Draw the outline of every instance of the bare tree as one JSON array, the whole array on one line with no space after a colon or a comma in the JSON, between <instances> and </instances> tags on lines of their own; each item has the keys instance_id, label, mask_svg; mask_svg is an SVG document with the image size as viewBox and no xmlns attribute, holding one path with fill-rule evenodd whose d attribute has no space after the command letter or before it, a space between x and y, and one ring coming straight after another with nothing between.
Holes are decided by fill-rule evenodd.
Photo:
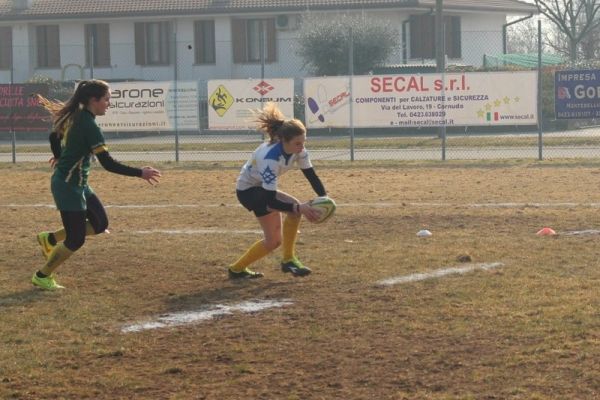
<instances>
[{"instance_id":1,"label":"bare tree","mask_svg":"<svg viewBox=\"0 0 600 400\"><path fill-rule=\"evenodd\" d=\"M597 15L600 9L600 0L534 0L540 12L556 25L559 31L566 36L568 43L568 52L569 58L573 61L577 61L578 50L583 41L597 28L600 26L600 20Z\"/></svg>"},{"instance_id":2,"label":"bare tree","mask_svg":"<svg viewBox=\"0 0 600 400\"><path fill-rule=\"evenodd\" d=\"M510 26L509 26L507 34L507 53L537 53L538 49L537 36L537 26L534 20L529 19Z\"/></svg>"}]
</instances>

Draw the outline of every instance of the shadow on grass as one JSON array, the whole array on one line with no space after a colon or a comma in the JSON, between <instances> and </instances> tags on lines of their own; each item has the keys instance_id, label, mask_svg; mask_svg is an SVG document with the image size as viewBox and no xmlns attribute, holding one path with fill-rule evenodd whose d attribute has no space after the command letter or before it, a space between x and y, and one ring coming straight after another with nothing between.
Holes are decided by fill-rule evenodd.
<instances>
[{"instance_id":1,"label":"shadow on grass","mask_svg":"<svg viewBox=\"0 0 600 400\"><path fill-rule=\"evenodd\" d=\"M19 292L7 293L0 295L0 307L20 306L26 304L31 303L45 299L50 292L44 291L37 288L30 288Z\"/></svg>"},{"instance_id":2,"label":"shadow on grass","mask_svg":"<svg viewBox=\"0 0 600 400\"><path fill-rule=\"evenodd\" d=\"M178 311L184 309L191 309L202 306L244 301L256 299L269 299L285 297L288 291L279 289L285 289L296 283L294 281L284 282L278 282L263 280L250 280L230 281L228 280L226 286L202 291L197 293L178 296L171 296L168 300L168 311Z\"/></svg>"}]
</instances>

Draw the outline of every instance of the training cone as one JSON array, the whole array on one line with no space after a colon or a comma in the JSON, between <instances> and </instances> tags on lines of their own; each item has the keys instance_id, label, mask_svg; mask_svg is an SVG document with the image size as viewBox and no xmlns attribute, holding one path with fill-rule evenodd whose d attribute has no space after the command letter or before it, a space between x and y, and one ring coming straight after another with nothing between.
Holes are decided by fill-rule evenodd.
<instances>
[{"instance_id":1,"label":"training cone","mask_svg":"<svg viewBox=\"0 0 600 400\"><path fill-rule=\"evenodd\" d=\"M426 237L431 237L432 235L432 233L428 230L424 229L417 232L417 237L425 238Z\"/></svg>"},{"instance_id":2,"label":"training cone","mask_svg":"<svg viewBox=\"0 0 600 400\"><path fill-rule=\"evenodd\" d=\"M553 229L548 227L544 227L537 232L537 235L542 236L549 236L556 235L556 233Z\"/></svg>"}]
</instances>

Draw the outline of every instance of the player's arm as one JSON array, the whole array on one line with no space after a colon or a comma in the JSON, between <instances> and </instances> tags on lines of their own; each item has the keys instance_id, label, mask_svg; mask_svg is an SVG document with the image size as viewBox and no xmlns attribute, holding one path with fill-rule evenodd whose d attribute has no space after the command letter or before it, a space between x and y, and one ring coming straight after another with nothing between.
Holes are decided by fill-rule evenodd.
<instances>
[{"instance_id":1,"label":"player's arm","mask_svg":"<svg viewBox=\"0 0 600 400\"><path fill-rule=\"evenodd\" d=\"M277 191L269 190L262 188L265 192L266 196L267 206L271 209L279 211L288 212L298 212L298 204L285 202L280 200L276 198Z\"/></svg>"},{"instance_id":2,"label":"player's arm","mask_svg":"<svg viewBox=\"0 0 600 400\"><path fill-rule=\"evenodd\" d=\"M326 191L322 182L316 173L313 167L309 167L311 168L301 169L301 170L306 178L309 182L315 193L319 196L326 196Z\"/></svg>"},{"instance_id":3,"label":"player's arm","mask_svg":"<svg viewBox=\"0 0 600 400\"><path fill-rule=\"evenodd\" d=\"M104 169L110 172L122 175L136 177L142 177L142 169L138 168L131 167L123 164L112 158L107 149L105 145L101 145L94 148L93 152Z\"/></svg>"},{"instance_id":4,"label":"player's arm","mask_svg":"<svg viewBox=\"0 0 600 400\"><path fill-rule=\"evenodd\" d=\"M61 139L58 133L54 131L52 131L49 136L50 147L53 155L54 159L58 160L60 158L62 149L61 148Z\"/></svg>"}]
</instances>

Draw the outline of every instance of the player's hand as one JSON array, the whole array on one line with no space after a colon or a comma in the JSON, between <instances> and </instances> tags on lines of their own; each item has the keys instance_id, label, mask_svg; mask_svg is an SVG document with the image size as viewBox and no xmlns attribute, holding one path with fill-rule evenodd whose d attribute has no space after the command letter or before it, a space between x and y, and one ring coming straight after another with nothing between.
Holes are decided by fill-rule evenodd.
<instances>
[{"instance_id":1,"label":"player's hand","mask_svg":"<svg viewBox=\"0 0 600 400\"><path fill-rule=\"evenodd\" d=\"M58 159L51 157L48 161L49 163L51 168L54 169L56 168L58 161Z\"/></svg>"},{"instance_id":2,"label":"player's hand","mask_svg":"<svg viewBox=\"0 0 600 400\"><path fill-rule=\"evenodd\" d=\"M142 168L142 174L141 178L145 180L150 184L154 184L159 182L159 178L162 176L160 172L160 171L148 166L146 166Z\"/></svg>"},{"instance_id":3,"label":"player's hand","mask_svg":"<svg viewBox=\"0 0 600 400\"><path fill-rule=\"evenodd\" d=\"M310 202L306 202L299 205L299 212L309 220L310 222L314 222L318 220L320 216L321 210L315 208L310 205Z\"/></svg>"}]
</instances>

